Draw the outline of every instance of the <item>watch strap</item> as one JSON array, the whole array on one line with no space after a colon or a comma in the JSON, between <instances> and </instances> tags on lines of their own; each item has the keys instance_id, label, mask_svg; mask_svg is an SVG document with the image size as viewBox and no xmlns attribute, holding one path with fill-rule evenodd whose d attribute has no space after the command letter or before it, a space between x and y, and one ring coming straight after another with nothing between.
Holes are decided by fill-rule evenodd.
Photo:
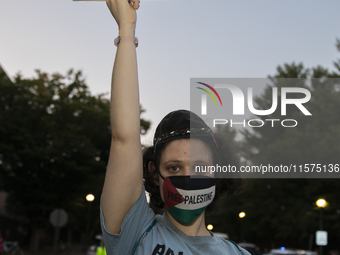
<instances>
[{"instance_id":1,"label":"watch strap","mask_svg":"<svg viewBox=\"0 0 340 255\"><path fill-rule=\"evenodd\" d=\"M115 46L119 46L117 45L122 41L130 41L134 42L136 48L137 46L138 48L138 38L133 36L117 36L119 37L115 38L114 42Z\"/></svg>"}]
</instances>

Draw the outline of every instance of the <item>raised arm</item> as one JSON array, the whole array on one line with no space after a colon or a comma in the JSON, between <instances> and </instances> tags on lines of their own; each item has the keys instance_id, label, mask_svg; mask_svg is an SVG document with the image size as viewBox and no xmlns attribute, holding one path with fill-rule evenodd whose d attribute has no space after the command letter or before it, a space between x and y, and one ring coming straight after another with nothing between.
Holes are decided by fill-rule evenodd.
<instances>
[{"instance_id":1,"label":"raised arm","mask_svg":"<svg viewBox=\"0 0 340 255\"><path fill-rule=\"evenodd\" d=\"M137 71L136 48L132 38L135 34L136 16L136 10L139 6L139 0L107 0L107 4L119 27L119 36L121 36L121 40L117 48L112 77L111 98L111 104L110 113L111 119L112 137L110 155L103 190L101 203L103 212L106 229L111 233L116 234L120 233L121 225L125 216L134 203L136 202L142 191L143 180L142 165L142 154L140 138L140 111L138 81Z\"/></svg>"}]
</instances>

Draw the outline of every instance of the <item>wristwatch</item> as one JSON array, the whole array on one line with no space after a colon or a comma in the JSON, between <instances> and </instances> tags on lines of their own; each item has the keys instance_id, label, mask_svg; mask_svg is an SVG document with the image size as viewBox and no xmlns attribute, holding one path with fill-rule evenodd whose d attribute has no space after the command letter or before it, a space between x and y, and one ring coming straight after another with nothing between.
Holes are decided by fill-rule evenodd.
<instances>
[{"instance_id":1,"label":"wristwatch","mask_svg":"<svg viewBox=\"0 0 340 255\"><path fill-rule=\"evenodd\" d=\"M122 36L124 37L118 36L119 37L115 38L114 42L115 46L119 46L117 45L123 40L130 40L134 42L136 48L137 46L138 48L138 38L133 36Z\"/></svg>"}]
</instances>

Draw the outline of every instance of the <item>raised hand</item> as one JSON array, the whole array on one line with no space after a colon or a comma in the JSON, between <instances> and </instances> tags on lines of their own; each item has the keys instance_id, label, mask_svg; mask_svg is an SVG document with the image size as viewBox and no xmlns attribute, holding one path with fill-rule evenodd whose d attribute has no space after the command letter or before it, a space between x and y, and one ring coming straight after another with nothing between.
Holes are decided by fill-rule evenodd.
<instances>
[{"instance_id":1,"label":"raised hand","mask_svg":"<svg viewBox=\"0 0 340 255\"><path fill-rule=\"evenodd\" d=\"M106 2L109 9L116 21L118 25L120 33L120 36L134 36L134 34L136 23L136 11L139 7L140 0L107 0Z\"/></svg>"}]
</instances>

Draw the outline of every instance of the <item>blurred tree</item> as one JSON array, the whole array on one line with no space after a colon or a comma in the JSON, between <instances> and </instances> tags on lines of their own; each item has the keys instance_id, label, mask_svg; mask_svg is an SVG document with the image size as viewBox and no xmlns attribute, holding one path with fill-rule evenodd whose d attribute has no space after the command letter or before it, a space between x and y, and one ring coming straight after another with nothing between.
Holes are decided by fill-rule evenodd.
<instances>
[{"instance_id":1,"label":"blurred tree","mask_svg":"<svg viewBox=\"0 0 340 255\"><path fill-rule=\"evenodd\" d=\"M280 245L301 246L296 248L308 249L311 244L315 244L314 236L319 224L319 215L315 202L320 196L329 201L329 206L325 208L325 227L329 232L330 243L334 245L340 238L340 184L338 179L248 179L241 195L225 197L223 208L220 212L211 215L209 223L216 223L216 231L227 232L231 238L240 241L240 227L245 228L243 235L247 241L251 241L268 248ZM326 164L331 163L339 164L340 144L340 83L328 78L340 78L340 58L334 64L336 70L332 72L320 66L308 69L301 64L286 64L277 68L277 75L270 77L275 87L283 87L282 78L300 78L300 84L296 84L297 87L304 87L311 91L312 98L306 105L307 109L312 113L312 117L305 116L295 107L288 108L286 119L296 119L299 125L295 128L285 128L278 125L274 128L268 125L243 132L244 140L241 144L244 157L254 165L266 164L277 165L316 163ZM270 109L272 102L272 86L268 85L263 94L255 100L255 109ZM277 109L271 116L256 116L256 118L267 119L282 119L279 104ZM243 220L237 218L240 211L246 211L246 216ZM314 78L311 84L305 83L308 78ZM337 40L336 46L340 52L340 40Z\"/></svg>"},{"instance_id":2,"label":"blurred tree","mask_svg":"<svg viewBox=\"0 0 340 255\"><path fill-rule=\"evenodd\" d=\"M0 190L8 191L7 205L6 209L9 213L24 217L29 220L32 230L30 249L35 252L38 247L40 233L49 225L48 220L50 212L56 208L64 208L69 214L71 225L85 228L85 223L76 221L84 212L86 194L91 193L95 194L99 200L108 158L111 139L110 131L109 102L103 95L92 96L87 87L81 73L71 70L64 76L58 73L50 75L37 70L37 77L30 79L23 79L20 75L16 76L14 82L8 79L4 73L0 73ZM151 122L141 119L141 133L146 133Z\"/></svg>"}]
</instances>

